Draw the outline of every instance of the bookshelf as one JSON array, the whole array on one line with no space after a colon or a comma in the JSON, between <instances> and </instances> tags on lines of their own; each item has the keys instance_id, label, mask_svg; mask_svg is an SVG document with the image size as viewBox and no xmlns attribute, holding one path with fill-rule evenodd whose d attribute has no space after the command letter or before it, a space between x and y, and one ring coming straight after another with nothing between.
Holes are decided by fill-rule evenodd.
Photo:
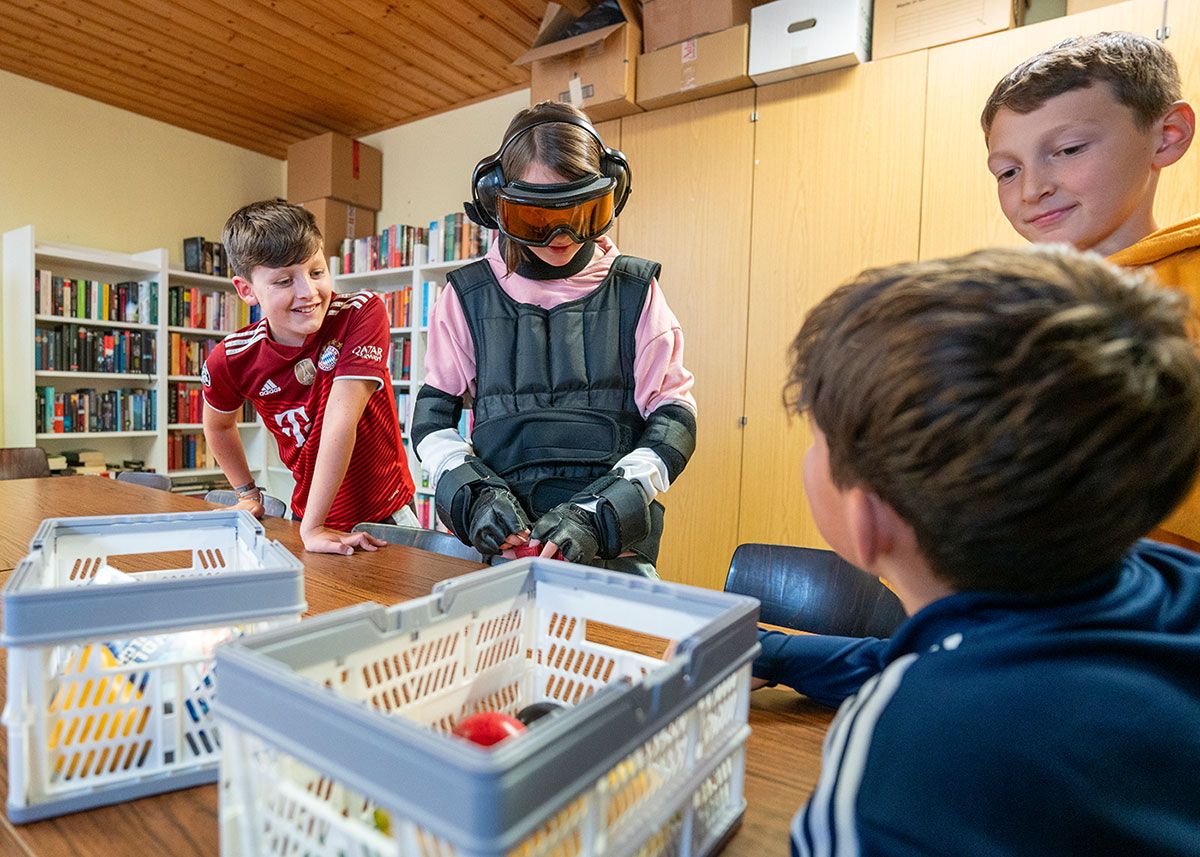
<instances>
[{"instance_id":1,"label":"bookshelf","mask_svg":"<svg viewBox=\"0 0 1200 857\"><path fill-rule=\"evenodd\" d=\"M227 335L251 323L250 308L240 301L229 278L171 268L167 273L167 292L162 321L167 342L166 393L171 399L164 414L175 418L165 424L169 443L173 451L167 475L173 480L186 480L200 485L207 479L222 479L222 469L203 450L203 429L200 421L201 381L199 370L209 351ZM290 498L290 485L286 493L275 494L267 466L267 449L271 444L266 429L248 404L238 427L252 474L268 492L285 499ZM185 465L193 460L196 466Z\"/></svg>"},{"instance_id":2,"label":"bookshelf","mask_svg":"<svg viewBox=\"0 0 1200 857\"><path fill-rule=\"evenodd\" d=\"M71 449L88 448L99 450L110 464L132 459L200 490L223 474L213 461L199 461L196 467L174 466L172 446L177 436L203 437L198 409L172 420L172 396L180 384L200 391L199 367L203 350L250 321L227 278L170 269L165 248L130 254L39 241L33 225L6 232L3 237L3 319L4 436L7 446L43 446L51 456ZM139 391L141 424L110 431L97 420L90 431L67 431L65 414L61 431L44 424L54 411L39 403L39 391L49 388L65 396L85 394L104 407L116 399L132 399L125 391ZM136 337L140 355L153 353L153 366L106 365L79 369L57 365L64 347L49 334L83 342L102 341L87 358L106 360L107 336L116 343ZM267 431L251 409L238 425L251 469L260 480L266 475ZM152 305L142 299L135 318L119 318L128 311L114 298L107 310L101 308L104 284L154 283ZM173 300L185 291L209 299L203 324L185 324L174 310ZM65 290L54 278L102 284L100 289L85 288L79 294L91 299L65 306ZM195 359L185 370L174 363L184 342ZM35 278L38 271L50 271L46 282Z\"/></svg>"},{"instance_id":3,"label":"bookshelf","mask_svg":"<svg viewBox=\"0 0 1200 857\"><path fill-rule=\"evenodd\" d=\"M95 448L111 463L134 459L162 473L167 467L165 422L166 388L161 369L167 334L161 323L161 297L167 271L167 252L161 248L132 254L40 241L32 224L6 232L3 237L3 318L4 438L7 446L43 446L51 456L76 448Z\"/></svg>"},{"instance_id":4,"label":"bookshelf","mask_svg":"<svg viewBox=\"0 0 1200 857\"><path fill-rule=\"evenodd\" d=\"M335 291L343 293L366 290L378 293L387 300L397 300L393 296L408 290L410 295L407 305L408 323L390 327L392 352L389 356L389 366L393 375L393 393L397 401L404 445L417 493L418 517L429 526L433 523L432 505L433 491L412 448L409 432L414 401L424 377L424 359L428 341L428 319L432 306L445 283L449 273L481 257L430 262L424 260L424 247L419 245L414 265L335 275ZM399 377L397 355L403 355L405 341L409 350L407 377ZM271 475L281 478L274 467L270 467Z\"/></svg>"}]
</instances>

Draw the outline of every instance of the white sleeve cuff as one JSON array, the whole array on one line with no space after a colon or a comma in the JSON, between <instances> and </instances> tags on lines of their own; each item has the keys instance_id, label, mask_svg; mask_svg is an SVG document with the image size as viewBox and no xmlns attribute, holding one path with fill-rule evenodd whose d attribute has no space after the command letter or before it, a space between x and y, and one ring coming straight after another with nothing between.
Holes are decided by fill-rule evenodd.
<instances>
[{"instance_id":1,"label":"white sleeve cuff","mask_svg":"<svg viewBox=\"0 0 1200 857\"><path fill-rule=\"evenodd\" d=\"M653 500L659 494L667 491L670 484L667 467L660 457L649 448L638 447L621 458L614 466L622 470L624 478L638 485L646 496L648 502Z\"/></svg>"},{"instance_id":2,"label":"white sleeve cuff","mask_svg":"<svg viewBox=\"0 0 1200 857\"><path fill-rule=\"evenodd\" d=\"M418 445L416 451L424 470L428 472L430 486L435 489L442 475L465 462L465 458L474 452L471 446L454 428L446 428L431 433L424 437Z\"/></svg>"}]
</instances>

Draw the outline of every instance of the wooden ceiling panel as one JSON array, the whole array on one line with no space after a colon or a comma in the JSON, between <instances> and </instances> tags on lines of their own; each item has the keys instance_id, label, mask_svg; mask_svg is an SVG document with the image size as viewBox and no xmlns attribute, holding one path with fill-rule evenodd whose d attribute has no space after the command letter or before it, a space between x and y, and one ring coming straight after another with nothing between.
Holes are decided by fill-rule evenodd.
<instances>
[{"instance_id":1,"label":"wooden ceiling panel","mask_svg":"<svg viewBox=\"0 0 1200 857\"><path fill-rule=\"evenodd\" d=\"M0 68L221 140L282 158L289 144L329 130L357 137L528 86L528 71L511 63L531 45L547 4L543 0L147 0L0 0Z\"/></svg>"},{"instance_id":2,"label":"wooden ceiling panel","mask_svg":"<svg viewBox=\"0 0 1200 857\"><path fill-rule=\"evenodd\" d=\"M156 89L161 89L163 100L182 106L194 101L197 88L206 85L206 80L195 73L196 66L166 50L151 48L144 43L114 33L110 39L99 39L84 19L75 19L75 28L56 21L48 26L44 20L15 8L9 14L5 30L27 42L28 49L35 49L44 57L53 57L68 68L80 66L80 58L86 58L88 73L102 73L105 79L119 83L127 79L131 85L146 84L139 97L154 98ZM264 101L239 106L239 96L245 97L241 90L233 88L234 97L225 101L230 116L248 118L266 129L306 136L321 133L321 123L308 121ZM198 111L219 118L222 103L198 105ZM264 89L257 97L267 94Z\"/></svg>"}]
</instances>

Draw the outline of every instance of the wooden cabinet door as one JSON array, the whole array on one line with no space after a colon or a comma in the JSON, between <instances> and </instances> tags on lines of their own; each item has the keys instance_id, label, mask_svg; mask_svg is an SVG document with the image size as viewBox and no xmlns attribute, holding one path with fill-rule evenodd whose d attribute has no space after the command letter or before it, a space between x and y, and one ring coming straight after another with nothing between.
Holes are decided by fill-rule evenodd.
<instances>
[{"instance_id":1,"label":"wooden cabinet door","mask_svg":"<svg viewBox=\"0 0 1200 857\"><path fill-rule=\"evenodd\" d=\"M738 486L741 479L741 434L738 423L743 412L754 126L754 90L746 90L621 119L620 143L632 169L632 194L621 219L620 250L662 263L661 283L668 302L680 321L685 340L685 365L696 375L695 394L698 405L698 447L685 472L661 499L668 510L658 572L666 579L721 589L737 537Z\"/></svg>"},{"instance_id":2,"label":"wooden cabinet door","mask_svg":"<svg viewBox=\"0 0 1200 857\"><path fill-rule=\"evenodd\" d=\"M1161 22L1162 3L1155 0L1129 0L1113 5L930 50L927 106L926 110L923 201L921 213L921 259L956 255L989 246L1021 246L1026 243L1013 229L999 208L995 180L986 167L987 153L979 118L985 103L999 79L1020 62L1070 36L1112 30L1128 30L1153 36L1155 28L1154 6ZM1167 172L1166 185L1173 181Z\"/></svg>"},{"instance_id":3,"label":"wooden cabinet door","mask_svg":"<svg viewBox=\"0 0 1200 857\"><path fill-rule=\"evenodd\" d=\"M1161 173L1156 195L1155 214L1158 225L1164 227L1200 213L1200 139L1195 139L1187 154L1178 162ZM1167 12L1170 35L1164 43L1176 58L1181 73L1183 97L1200 113L1200 0L1169 3ZM1161 15L1162 4L1156 0L1141 0L1138 5L1151 5L1151 12Z\"/></svg>"},{"instance_id":4,"label":"wooden cabinet door","mask_svg":"<svg viewBox=\"0 0 1200 857\"><path fill-rule=\"evenodd\" d=\"M739 541L822 546L801 483L801 462L810 438L805 421L786 415L781 398L787 372L787 351L807 312L836 286L866 267L914 259L918 252L926 58L924 50L856 67L771 85L758 89L746 396Z\"/></svg>"}]
</instances>

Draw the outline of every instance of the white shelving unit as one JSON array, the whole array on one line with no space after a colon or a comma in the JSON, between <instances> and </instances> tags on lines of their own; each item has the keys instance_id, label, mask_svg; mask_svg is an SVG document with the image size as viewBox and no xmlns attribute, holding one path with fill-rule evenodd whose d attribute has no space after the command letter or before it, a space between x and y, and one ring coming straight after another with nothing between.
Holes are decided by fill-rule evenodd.
<instances>
[{"instance_id":1,"label":"white shelving unit","mask_svg":"<svg viewBox=\"0 0 1200 857\"><path fill-rule=\"evenodd\" d=\"M267 466L267 448L272 446L265 427L259 419L238 423L249 466L256 479L265 486L268 492L287 500L291 496L290 485L286 493L278 494L273 488ZM213 275L186 271L172 268L167 271L167 289L198 289L204 292L218 291L233 294L231 279ZM221 339L233 332L238 328L221 329L205 328L169 324L170 291L168 291L162 304L162 321L168 343L173 333L185 338L208 339ZM177 468L166 472L171 479L222 475L220 467L199 467L195 468ZM169 423L166 427L172 433L202 431L202 423ZM172 374L167 376L168 385L174 383L200 384L202 379L199 375Z\"/></svg>"},{"instance_id":2,"label":"white shelving unit","mask_svg":"<svg viewBox=\"0 0 1200 857\"><path fill-rule=\"evenodd\" d=\"M162 248L131 254L38 241L33 225L7 231L3 237L3 371L5 402L3 410L4 438L6 446L42 446L52 454L74 447L98 448L110 462L134 458L161 472L166 470L166 388L162 372L166 343L164 298L167 279L167 252ZM153 331L157 358L155 372L143 374L38 370L35 365L34 337L39 324L44 327L63 324L110 329ZM153 397L157 423L154 430L56 433L36 431L36 387L49 385L64 393L82 389L145 388ZM49 270L52 275L114 283L130 281L158 283L159 316L154 323L113 321L35 314L34 282L37 270Z\"/></svg>"},{"instance_id":3,"label":"white shelving unit","mask_svg":"<svg viewBox=\"0 0 1200 857\"><path fill-rule=\"evenodd\" d=\"M394 347L405 338L411 339L410 376L407 380L393 379L393 395L409 394L408 413L401 415L404 443L417 494L424 497L433 497L432 489L424 485L425 479L411 444L407 427L411 424L412 407L424 377L424 361L427 344L428 326L421 321L428 319L430 307L426 307L425 282L443 286L449 273L474 261L478 258L431 262L422 261L418 255L418 263L410 266L342 274L335 277L335 291L343 293L365 290L381 293L395 292L408 288L412 288L411 311L411 325L390 328L391 339Z\"/></svg>"}]
</instances>

